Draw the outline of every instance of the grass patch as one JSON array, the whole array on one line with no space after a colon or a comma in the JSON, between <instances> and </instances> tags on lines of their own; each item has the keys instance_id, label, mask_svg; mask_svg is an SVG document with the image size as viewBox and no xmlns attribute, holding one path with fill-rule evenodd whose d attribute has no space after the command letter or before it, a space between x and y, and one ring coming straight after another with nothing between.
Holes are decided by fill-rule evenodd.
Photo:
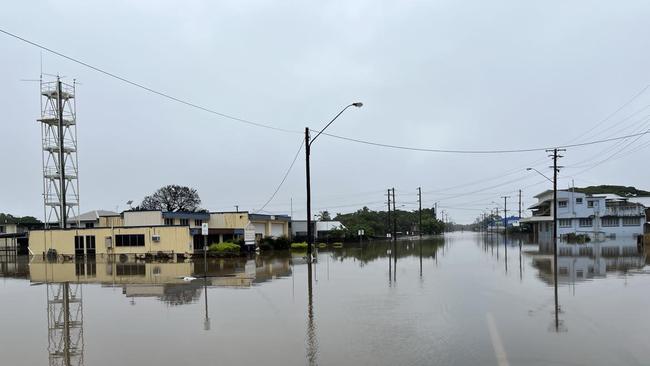
<instances>
[{"instance_id":1,"label":"grass patch","mask_svg":"<svg viewBox=\"0 0 650 366\"><path fill-rule=\"evenodd\" d=\"M325 243L319 243L318 246L318 248L322 249L327 248L327 244Z\"/></svg>"},{"instance_id":2,"label":"grass patch","mask_svg":"<svg viewBox=\"0 0 650 366\"><path fill-rule=\"evenodd\" d=\"M308 244L305 242L299 242L297 243L291 243L290 248L293 250L307 250Z\"/></svg>"},{"instance_id":3,"label":"grass patch","mask_svg":"<svg viewBox=\"0 0 650 366\"><path fill-rule=\"evenodd\" d=\"M341 242L336 242L331 245L335 248L341 248L343 247L343 243Z\"/></svg>"}]
</instances>

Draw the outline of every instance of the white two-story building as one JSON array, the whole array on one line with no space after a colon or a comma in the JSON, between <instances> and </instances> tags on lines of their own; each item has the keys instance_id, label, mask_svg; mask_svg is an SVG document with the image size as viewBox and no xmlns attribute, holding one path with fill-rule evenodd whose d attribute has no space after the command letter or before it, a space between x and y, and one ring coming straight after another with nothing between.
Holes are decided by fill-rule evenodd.
<instances>
[{"instance_id":1,"label":"white two-story building","mask_svg":"<svg viewBox=\"0 0 650 366\"><path fill-rule=\"evenodd\" d=\"M557 201L558 236L562 237L570 233L589 235L592 239L598 239L606 237L630 237L635 238L644 233L645 213L645 207L638 203L629 202L627 198L612 194L605 194L589 195L568 190L557 190ZM532 217L522 219L522 223L533 223L533 231L537 240L547 241L552 239L553 231L554 210L553 203L553 190L548 190L535 196L539 201L529 208L532 212Z\"/></svg>"}]
</instances>

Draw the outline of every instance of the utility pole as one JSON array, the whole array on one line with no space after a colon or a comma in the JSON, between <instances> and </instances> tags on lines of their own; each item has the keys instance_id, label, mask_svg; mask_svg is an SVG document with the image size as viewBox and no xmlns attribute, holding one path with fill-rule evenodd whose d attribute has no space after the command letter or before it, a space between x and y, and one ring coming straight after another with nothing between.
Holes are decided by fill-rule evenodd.
<instances>
[{"instance_id":1,"label":"utility pole","mask_svg":"<svg viewBox=\"0 0 650 366\"><path fill-rule=\"evenodd\" d=\"M387 201L388 207L387 223L386 230L387 228L387 233L391 231L390 226L391 228L391 191L389 188L387 191L387 197L388 197Z\"/></svg>"},{"instance_id":2,"label":"utility pole","mask_svg":"<svg viewBox=\"0 0 650 366\"><path fill-rule=\"evenodd\" d=\"M237 205L235 205L236 211L238 214L239 210L239 206Z\"/></svg>"},{"instance_id":3,"label":"utility pole","mask_svg":"<svg viewBox=\"0 0 650 366\"><path fill-rule=\"evenodd\" d=\"M520 220L522 216L522 205L521 196L522 192L521 189L519 189L518 194L519 201L518 208L519 206L518 214Z\"/></svg>"},{"instance_id":4,"label":"utility pole","mask_svg":"<svg viewBox=\"0 0 650 366\"><path fill-rule=\"evenodd\" d=\"M504 243L507 244L507 198L509 198L509 196L502 196L502 197L504 200L504 216L503 220L504 226Z\"/></svg>"},{"instance_id":5,"label":"utility pole","mask_svg":"<svg viewBox=\"0 0 650 366\"><path fill-rule=\"evenodd\" d=\"M563 156L558 155L558 151L567 151L564 149L560 149L556 148L551 150L545 150L553 154L548 156L553 158L553 225L553 237L554 259L554 273L555 295L555 309L557 314L558 309L557 286L557 274L558 270L557 265L557 200L557 176L560 168L557 164L557 160Z\"/></svg>"},{"instance_id":6,"label":"utility pole","mask_svg":"<svg viewBox=\"0 0 650 366\"><path fill-rule=\"evenodd\" d=\"M422 198L421 187L418 187L418 191L419 211L419 224L418 228L420 240L422 237Z\"/></svg>"},{"instance_id":7,"label":"utility pole","mask_svg":"<svg viewBox=\"0 0 650 366\"><path fill-rule=\"evenodd\" d=\"M396 189L392 188L392 195L393 201L392 199L393 209L393 240L395 243L396 244L397 235L396 228L397 215L396 210L396 203L395 190Z\"/></svg>"},{"instance_id":8,"label":"utility pole","mask_svg":"<svg viewBox=\"0 0 650 366\"><path fill-rule=\"evenodd\" d=\"M305 154L306 162L305 166L306 172L306 177L307 219L307 232L308 236L307 241L308 246L307 249L307 259L308 263L312 263L312 246L313 242L311 222L311 198L310 175L310 153L311 145L331 124L349 108L353 106L359 108L363 106L363 103L359 102L355 102L346 106L323 128L319 131L313 139L310 138L310 131L309 127L305 127Z\"/></svg>"}]
</instances>

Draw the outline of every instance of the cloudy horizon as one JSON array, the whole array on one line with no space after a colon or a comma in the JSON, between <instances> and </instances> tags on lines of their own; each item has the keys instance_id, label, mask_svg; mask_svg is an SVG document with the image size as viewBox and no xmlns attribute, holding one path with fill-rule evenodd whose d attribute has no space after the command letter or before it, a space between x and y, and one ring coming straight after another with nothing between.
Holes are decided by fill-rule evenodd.
<instances>
[{"instance_id":1,"label":"cloudy horizon","mask_svg":"<svg viewBox=\"0 0 650 366\"><path fill-rule=\"evenodd\" d=\"M0 18L0 28L135 82L214 111L295 132L266 129L226 118L153 94L0 33L2 97L5 107L0 136L4 161L0 197L0 212L43 217L38 83L25 79L38 79L41 66L45 73L78 80L77 97L81 212L99 209L124 211L128 200L137 202L165 184L186 185L198 189L204 207L211 210L259 210L279 185L303 140L303 128L320 129L343 107L359 100L365 106L348 110L327 130L331 134L383 144L445 150L503 150L539 148L587 142L645 132L650 128L650 94L646 69L650 63L649 4L637 0L623 4L598 1L523 3L514 1L430 2L265 2L261 1L187 2L119 1L101 5L76 1L7 4ZM395 187L398 207L416 210L417 187L422 187L424 208L437 203L455 222L470 223L484 210L503 204L502 195L510 196L509 209L517 206L517 192L521 188L525 207L533 203L533 196L549 187L548 181L525 168L532 167L550 175L546 151L493 154L435 153L367 145L323 135L312 145L312 211L349 212L365 207L383 211L386 189ZM643 167L650 144L646 134L622 140L570 148L563 155L559 187L617 184L650 190ZM305 215L304 153L300 154L285 182L264 212L293 214L298 220Z\"/></svg>"}]
</instances>

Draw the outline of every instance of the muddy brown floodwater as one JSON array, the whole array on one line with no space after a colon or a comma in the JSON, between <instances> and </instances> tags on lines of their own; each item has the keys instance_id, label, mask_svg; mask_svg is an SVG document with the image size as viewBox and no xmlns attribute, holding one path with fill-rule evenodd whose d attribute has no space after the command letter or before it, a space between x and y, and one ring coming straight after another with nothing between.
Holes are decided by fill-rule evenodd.
<instances>
[{"instance_id":1,"label":"muddy brown floodwater","mask_svg":"<svg viewBox=\"0 0 650 366\"><path fill-rule=\"evenodd\" d=\"M207 278L203 278L204 263L96 262L43 263L23 258L0 263L0 365L301 365L650 365L650 315L650 269L646 255L631 239L587 244L561 244L558 261L558 309L556 313L553 274L552 247L515 238L508 241L475 233L451 233L444 238L398 242L397 259L386 244L379 242L363 247L321 250L310 274L301 253L279 253L246 259L209 260Z\"/></svg>"}]
</instances>

